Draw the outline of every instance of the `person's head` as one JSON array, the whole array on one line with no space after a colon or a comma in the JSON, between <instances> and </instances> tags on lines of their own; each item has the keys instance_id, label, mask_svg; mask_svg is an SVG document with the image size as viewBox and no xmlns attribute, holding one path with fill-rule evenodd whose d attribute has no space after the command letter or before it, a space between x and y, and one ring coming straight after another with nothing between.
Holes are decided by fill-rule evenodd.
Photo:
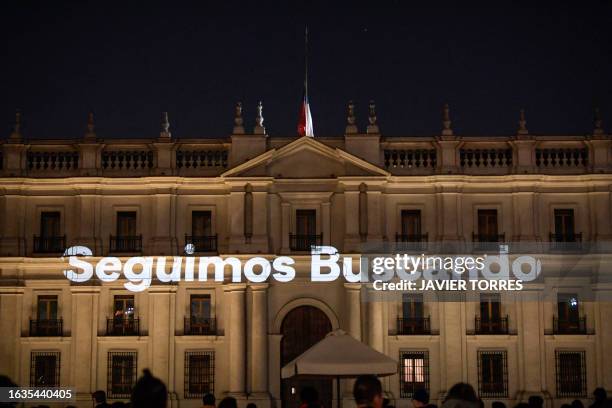
<instances>
[{"instance_id":1,"label":"person's head","mask_svg":"<svg viewBox=\"0 0 612 408\"><path fill-rule=\"evenodd\" d=\"M527 403L524 402L516 404L514 408L530 408L530 405Z\"/></svg>"},{"instance_id":2,"label":"person's head","mask_svg":"<svg viewBox=\"0 0 612 408\"><path fill-rule=\"evenodd\" d=\"M607 393L605 389L600 387L598 387L593 391L593 395L596 401L605 401L607 398Z\"/></svg>"},{"instance_id":3,"label":"person's head","mask_svg":"<svg viewBox=\"0 0 612 408\"><path fill-rule=\"evenodd\" d=\"M166 408L167 402L167 391L166 387L162 381L152 375L148 368L143 371L143 376L139 378L133 388L131 396L131 403L134 408Z\"/></svg>"},{"instance_id":4,"label":"person's head","mask_svg":"<svg viewBox=\"0 0 612 408\"><path fill-rule=\"evenodd\" d=\"M257 405L254 403L248 403L246 407L247 408L257 408Z\"/></svg>"},{"instance_id":5,"label":"person's head","mask_svg":"<svg viewBox=\"0 0 612 408\"><path fill-rule=\"evenodd\" d=\"M429 396L428 392L424 389L420 389L416 390L413 394L412 398L413 406L416 408L425 407L429 402Z\"/></svg>"},{"instance_id":6,"label":"person's head","mask_svg":"<svg viewBox=\"0 0 612 408\"><path fill-rule=\"evenodd\" d=\"M561 408L571 408L571 405L566 403L564 404L563 405L562 403Z\"/></svg>"},{"instance_id":7,"label":"person's head","mask_svg":"<svg viewBox=\"0 0 612 408\"><path fill-rule=\"evenodd\" d=\"M204 395L202 400L204 406L215 406L216 400L214 395L210 393L208 393Z\"/></svg>"},{"instance_id":8,"label":"person's head","mask_svg":"<svg viewBox=\"0 0 612 408\"><path fill-rule=\"evenodd\" d=\"M218 406L218 408L237 408L237 401L235 398L231 397L224 397L226 398L222 399Z\"/></svg>"},{"instance_id":9,"label":"person's head","mask_svg":"<svg viewBox=\"0 0 612 408\"><path fill-rule=\"evenodd\" d=\"M111 404L111 408L125 408L126 404L124 402L120 401L116 401Z\"/></svg>"},{"instance_id":10,"label":"person's head","mask_svg":"<svg viewBox=\"0 0 612 408\"><path fill-rule=\"evenodd\" d=\"M383 402L383 392L381 383L375 375L362 375L356 379L353 390L353 394L355 401L358 406L364 406L376 408L382 408Z\"/></svg>"},{"instance_id":11,"label":"person's head","mask_svg":"<svg viewBox=\"0 0 612 408\"><path fill-rule=\"evenodd\" d=\"M584 408L584 405L581 400L580 400L577 399L572 401L571 406L573 408Z\"/></svg>"},{"instance_id":12,"label":"person's head","mask_svg":"<svg viewBox=\"0 0 612 408\"><path fill-rule=\"evenodd\" d=\"M96 404L105 403L106 401L106 395L105 391L101 390L98 390L92 393L92 398L95 402Z\"/></svg>"},{"instance_id":13,"label":"person's head","mask_svg":"<svg viewBox=\"0 0 612 408\"><path fill-rule=\"evenodd\" d=\"M317 390L313 387L309 386L305 386L307 387L302 388L300 392L300 401L304 404L315 404L317 403L319 398Z\"/></svg>"},{"instance_id":14,"label":"person's head","mask_svg":"<svg viewBox=\"0 0 612 408\"><path fill-rule=\"evenodd\" d=\"M528 405L532 408L539 408L543 407L544 401L542 397L538 395L533 395L529 397L528 401Z\"/></svg>"},{"instance_id":15,"label":"person's head","mask_svg":"<svg viewBox=\"0 0 612 408\"><path fill-rule=\"evenodd\" d=\"M452 399L466 401L470 402L479 403L479 400L474 389L470 384L464 383L457 383L451 387L446 396L445 401L452 400Z\"/></svg>"},{"instance_id":16,"label":"person's head","mask_svg":"<svg viewBox=\"0 0 612 408\"><path fill-rule=\"evenodd\" d=\"M491 407L494 408L506 408L506 406L503 402L499 401L493 401Z\"/></svg>"}]
</instances>

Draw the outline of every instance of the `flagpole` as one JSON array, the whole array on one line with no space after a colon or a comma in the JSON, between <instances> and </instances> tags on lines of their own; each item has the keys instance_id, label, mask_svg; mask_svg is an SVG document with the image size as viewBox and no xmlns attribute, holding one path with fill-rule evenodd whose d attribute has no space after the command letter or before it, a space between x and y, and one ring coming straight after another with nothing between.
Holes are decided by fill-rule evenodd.
<instances>
[{"instance_id":1,"label":"flagpole","mask_svg":"<svg viewBox=\"0 0 612 408\"><path fill-rule=\"evenodd\" d=\"M305 73L304 82L305 96L307 99L308 93L308 28L306 24L305 29L305 38L304 36L305 44Z\"/></svg>"}]
</instances>

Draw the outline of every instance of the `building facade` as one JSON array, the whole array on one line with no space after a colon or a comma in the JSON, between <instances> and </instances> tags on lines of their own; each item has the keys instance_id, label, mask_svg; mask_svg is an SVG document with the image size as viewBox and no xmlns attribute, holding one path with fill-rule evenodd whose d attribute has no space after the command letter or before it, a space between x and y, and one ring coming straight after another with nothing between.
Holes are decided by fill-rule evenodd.
<instances>
[{"instance_id":1,"label":"building facade","mask_svg":"<svg viewBox=\"0 0 612 408\"><path fill-rule=\"evenodd\" d=\"M238 105L232 135L225 139L174 139L164 114L160 136L150 140L103 140L96 137L92 115L82 140L24 140L18 115L14 132L0 147L0 372L24 386L75 386L80 406L89 406L91 392L104 389L111 400L127 400L136 377L146 367L167 384L172 406L199 407L203 393L237 396L241 406L252 401L263 407L294 406L300 387L310 383L318 387L326 406L333 404L334 384L327 380L281 380L280 368L331 330L341 329L398 361L398 374L383 379L385 391L397 407L409 407L412 391L425 386L437 403L456 381L473 383L487 406L496 399L512 405L534 394L544 396L549 408L577 398L587 401L595 386L612 390L612 302L612 283L592 277L612 267L606 252L594 258L585 255L587 244L609 242L612 237L612 141L597 119L592 133L584 136L531 136L522 114L517 135L506 137L454 136L446 107L441 134L434 137L382 137L372 105L366 132L358 132L351 105L343 138L269 138L259 110L253 132L246 132ZM440 302L432 292L401 294L393 301L365 301L372 286L339 280L317 284L310 281L309 252L311 245L331 245L344 254L358 255L367 243L408 243L426 254L431 242L450 242L476 252L482 243L527 242L542 261L548 281L525 286L526 300L495 291L461 302ZM242 259L291 255L296 261L297 277L290 282L185 281L165 283L154 280L145 292L128 292L124 277L110 284L96 280L75 284L64 277L64 249L79 245L93 250L92 264L111 254L123 260L135 256L229 255ZM584 271L561 281L553 277L568 267ZM350 404L350 380L341 381L344 404Z\"/></svg>"}]
</instances>

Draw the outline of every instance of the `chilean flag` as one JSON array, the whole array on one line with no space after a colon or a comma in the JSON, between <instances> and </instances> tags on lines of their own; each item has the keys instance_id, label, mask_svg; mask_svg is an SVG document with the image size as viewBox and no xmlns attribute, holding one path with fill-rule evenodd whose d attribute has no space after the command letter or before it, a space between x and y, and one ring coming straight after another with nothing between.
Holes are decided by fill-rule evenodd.
<instances>
[{"instance_id":1,"label":"chilean flag","mask_svg":"<svg viewBox=\"0 0 612 408\"><path fill-rule=\"evenodd\" d=\"M302 105L300 110L298 126L297 125L298 135L301 136L305 136L314 137L312 117L309 105L308 100L307 92L305 91Z\"/></svg>"}]
</instances>

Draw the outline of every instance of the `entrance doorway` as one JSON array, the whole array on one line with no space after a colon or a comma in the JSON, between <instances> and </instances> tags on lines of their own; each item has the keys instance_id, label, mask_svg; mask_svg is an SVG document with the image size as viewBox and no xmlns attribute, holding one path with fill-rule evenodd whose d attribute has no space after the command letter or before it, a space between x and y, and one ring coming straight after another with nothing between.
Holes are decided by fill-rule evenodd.
<instances>
[{"instance_id":1,"label":"entrance doorway","mask_svg":"<svg viewBox=\"0 0 612 408\"><path fill-rule=\"evenodd\" d=\"M313 306L300 306L290 311L285 317L281 327L282 338L281 345L281 367L285 365L322 339L332 330L331 323L325 313ZM283 408L298 408L300 403L300 391L305 387L313 387L318 391L320 402L324 408L332 408L332 379L298 378L281 379L281 395Z\"/></svg>"}]
</instances>

